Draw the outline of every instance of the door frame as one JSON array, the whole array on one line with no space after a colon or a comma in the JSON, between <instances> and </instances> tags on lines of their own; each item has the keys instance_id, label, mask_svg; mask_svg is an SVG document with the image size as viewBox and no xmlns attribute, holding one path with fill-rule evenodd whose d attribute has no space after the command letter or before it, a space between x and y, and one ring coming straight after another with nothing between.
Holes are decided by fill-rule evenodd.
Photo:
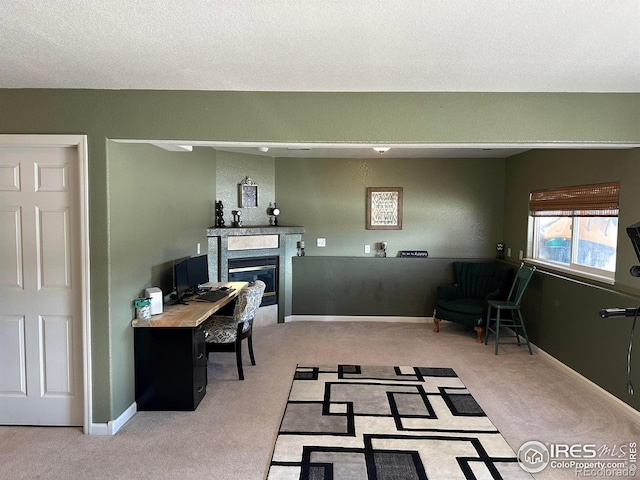
<instances>
[{"instance_id":1,"label":"door frame","mask_svg":"<svg viewBox=\"0 0 640 480\"><path fill-rule=\"evenodd\" d=\"M78 181L79 196L80 250L79 257L81 272L81 281L80 290L82 314L82 347L84 411L83 419L83 433L92 435L92 403L91 324L90 301L89 217L88 208L88 158L87 135L48 135L16 134L0 134L0 146L23 147L66 147L75 148L77 153Z\"/></svg>"}]
</instances>

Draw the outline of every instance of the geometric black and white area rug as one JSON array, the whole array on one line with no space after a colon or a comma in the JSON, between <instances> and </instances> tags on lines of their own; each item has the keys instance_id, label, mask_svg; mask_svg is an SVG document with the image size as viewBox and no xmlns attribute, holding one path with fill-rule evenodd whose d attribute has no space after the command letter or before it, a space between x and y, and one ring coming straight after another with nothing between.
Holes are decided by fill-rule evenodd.
<instances>
[{"instance_id":1,"label":"geometric black and white area rug","mask_svg":"<svg viewBox=\"0 0 640 480\"><path fill-rule=\"evenodd\" d=\"M404 367L388 367L356 365L297 366L269 469L268 480L340 480L485 479L505 479L532 478L519 465L515 454L451 368Z\"/></svg>"}]
</instances>

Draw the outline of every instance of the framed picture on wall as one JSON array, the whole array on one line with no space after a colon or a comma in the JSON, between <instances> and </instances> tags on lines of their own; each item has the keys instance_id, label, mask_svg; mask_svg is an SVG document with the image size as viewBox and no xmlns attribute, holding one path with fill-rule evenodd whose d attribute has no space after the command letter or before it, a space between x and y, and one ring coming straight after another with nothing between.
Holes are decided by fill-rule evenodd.
<instances>
[{"instance_id":1,"label":"framed picture on wall","mask_svg":"<svg viewBox=\"0 0 640 480\"><path fill-rule=\"evenodd\" d=\"M377 230L402 230L403 201L403 187L366 187L366 229Z\"/></svg>"},{"instance_id":2,"label":"framed picture on wall","mask_svg":"<svg viewBox=\"0 0 640 480\"><path fill-rule=\"evenodd\" d=\"M238 185L239 189L238 193L239 201L239 208L256 208L258 205L258 185L248 176Z\"/></svg>"}]
</instances>

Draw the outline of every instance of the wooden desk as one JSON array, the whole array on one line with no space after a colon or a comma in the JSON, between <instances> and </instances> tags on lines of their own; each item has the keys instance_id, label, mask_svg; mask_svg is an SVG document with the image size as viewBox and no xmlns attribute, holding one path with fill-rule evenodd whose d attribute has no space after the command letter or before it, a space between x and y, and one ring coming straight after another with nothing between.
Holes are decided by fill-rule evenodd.
<instances>
[{"instance_id":1,"label":"wooden desk","mask_svg":"<svg viewBox=\"0 0 640 480\"><path fill-rule=\"evenodd\" d=\"M195 297L185 305L182 304L167 306L165 311L161 314L152 316L150 320L144 320L136 319L132 321L132 327L185 327L192 328L196 327L209 317L235 298L242 289L249 284L246 282L225 282L213 283L205 284L215 289L222 286L233 288L234 290L230 292L228 296L216 302L196 302Z\"/></svg>"},{"instance_id":2,"label":"wooden desk","mask_svg":"<svg viewBox=\"0 0 640 480\"><path fill-rule=\"evenodd\" d=\"M246 282L227 282L210 285L234 287L228 296L216 302L196 302L195 298L186 305L175 305L166 307L166 311L147 320L135 320L131 323L134 329L135 383L137 410L195 410L206 393L207 377L207 363L206 348L202 323L210 316L232 301L247 284Z\"/></svg>"}]
</instances>

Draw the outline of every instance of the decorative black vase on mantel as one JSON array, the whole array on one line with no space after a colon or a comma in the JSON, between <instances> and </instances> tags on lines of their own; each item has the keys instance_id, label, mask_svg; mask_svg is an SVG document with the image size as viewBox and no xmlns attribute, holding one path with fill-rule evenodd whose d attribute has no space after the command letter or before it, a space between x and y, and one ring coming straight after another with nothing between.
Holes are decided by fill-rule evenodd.
<instances>
[{"instance_id":1,"label":"decorative black vase on mantel","mask_svg":"<svg viewBox=\"0 0 640 480\"><path fill-rule=\"evenodd\" d=\"M216 216L215 225L217 227L224 228L225 226L225 222L223 217L224 213L224 209L223 202L221 201L216 201L215 208L215 212Z\"/></svg>"}]
</instances>

